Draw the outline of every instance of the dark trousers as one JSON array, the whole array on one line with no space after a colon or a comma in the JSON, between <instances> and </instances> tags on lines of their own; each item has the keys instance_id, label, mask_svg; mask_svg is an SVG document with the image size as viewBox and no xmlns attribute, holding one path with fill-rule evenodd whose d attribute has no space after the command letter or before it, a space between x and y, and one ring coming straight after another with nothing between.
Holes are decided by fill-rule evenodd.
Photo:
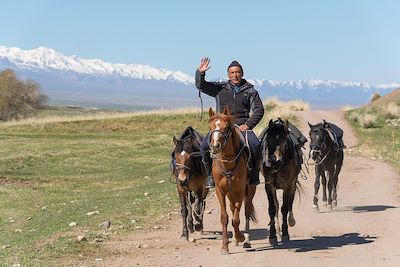
<instances>
[{"instance_id":1,"label":"dark trousers","mask_svg":"<svg viewBox=\"0 0 400 267\"><path fill-rule=\"evenodd\" d=\"M262 158L262 154L261 143L257 136L255 135L253 131L247 131L247 135L248 141L252 155L252 162L256 164L257 160L261 160ZM201 144L200 148L202 159L204 162L211 163L211 158L209 152L209 148L210 136L209 138L210 133L208 133L203 140ZM246 136L245 132L242 133Z\"/></svg>"}]
</instances>

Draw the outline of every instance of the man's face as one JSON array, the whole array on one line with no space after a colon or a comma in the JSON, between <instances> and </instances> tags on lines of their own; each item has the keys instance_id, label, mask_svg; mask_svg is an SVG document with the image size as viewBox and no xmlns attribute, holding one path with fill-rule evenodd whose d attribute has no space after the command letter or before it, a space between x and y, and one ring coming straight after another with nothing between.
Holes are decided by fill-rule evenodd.
<instances>
[{"instance_id":1,"label":"man's face","mask_svg":"<svg viewBox=\"0 0 400 267\"><path fill-rule=\"evenodd\" d=\"M228 69L228 77L232 84L233 83L235 85L240 85L241 83L242 75L241 68L237 66L233 66Z\"/></svg>"}]
</instances>

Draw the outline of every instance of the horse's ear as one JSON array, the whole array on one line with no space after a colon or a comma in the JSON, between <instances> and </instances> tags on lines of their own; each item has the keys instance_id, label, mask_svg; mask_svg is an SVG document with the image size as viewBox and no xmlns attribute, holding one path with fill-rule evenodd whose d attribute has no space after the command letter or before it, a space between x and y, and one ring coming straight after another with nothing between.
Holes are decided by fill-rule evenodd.
<instances>
[{"instance_id":1,"label":"horse's ear","mask_svg":"<svg viewBox=\"0 0 400 267\"><path fill-rule=\"evenodd\" d=\"M310 128L310 129L314 126L308 122L307 122Z\"/></svg>"},{"instance_id":2,"label":"horse's ear","mask_svg":"<svg viewBox=\"0 0 400 267\"><path fill-rule=\"evenodd\" d=\"M286 118L285 122L284 126L285 124L285 131L288 132L289 126L289 122Z\"/></svg>"},{"instance_id":3,"label":"horse's ear","mask_svg":"<svg viewBox=\"0 0 400 267\"><path fill-rule=\"evenodd\" d=\"M178 141L176 137L174 135L173 137L173 141L175 145L177 145L177 141Z\"/></svg>"},{"instance_id":4,"label":"horse's ear","mask_svg":"<svg viewBox=\"0 0 400 267\"><path fill-rule=\"evenodd\" d=\"M229 107L226 105L224 107L223 114L226 115L230 115Z\"/></svg>"},{"instance_id":5,"label":"horse's ear","mask_svg":"<svg viewBox=\"0 0 400 267\"><path fill-rule=\"evenodd\" d=\"M209 116L211 119L212 115L213 117L215 113L211 107L209 109Z\"/></svg>"},{"instance_id":6,"label":"horse's ear","mask_svg":"<svg viewBox=\"0 0 400 267\"><path fill-rule=\"evenodd\" d=\"M273 125L273 120L271 118L268 125L268 129L269 128Z\"/></svg>"},{"instance_id":7,"label":"horse's ear","mask_svg":"<svg viewBox=\"0 0 400 267\"><path fill-rule=\"evenodd\" d=\"M324 124L324 128L327 128L328 126L327 122L326 122L324 118L323 122Z\"/></svg>"}]
</instances>

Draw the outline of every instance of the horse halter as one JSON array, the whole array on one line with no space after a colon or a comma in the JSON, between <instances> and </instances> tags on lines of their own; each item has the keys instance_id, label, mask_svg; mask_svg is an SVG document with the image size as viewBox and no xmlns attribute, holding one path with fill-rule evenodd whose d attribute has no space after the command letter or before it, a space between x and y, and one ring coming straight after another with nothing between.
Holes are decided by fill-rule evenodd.
<instances>
[{"instance_id":1,"label":"horse halter","mask_svg":"<svg viewBox=\"0 0 400 267\"><path fill-rule=\"evenodd\" d=\"M313 129L310 131L310 139L311 137L310 147L309 158L313 158L315 161L317 156L321 156L322 152L327 146L325 140L326 142L326 138L325 129L320 129L316 128L318 129ZM314 139L313 136L311 133L314 133Z\"/></svg>"},{"instance_id":2,"label":"horse halter","mask_svg":"<svg viewBox=\"0 0 400 267\"><path fill-rule=\"evenodd\" d=\"M232 134L230 127L227 127L226 129L226 133L225 133L218 129L214 129L214 130L210 132L209 137L209 148L210 154L212 158L216 158L217 154L221 152L224 148L228 140ZM214 136L214 134L217 138L215 139L219 140L221 135L223 137L223 141L222 143L218 141L217 142L217 146L214 146L211 141Z\"/></svg>"}]
</instances>

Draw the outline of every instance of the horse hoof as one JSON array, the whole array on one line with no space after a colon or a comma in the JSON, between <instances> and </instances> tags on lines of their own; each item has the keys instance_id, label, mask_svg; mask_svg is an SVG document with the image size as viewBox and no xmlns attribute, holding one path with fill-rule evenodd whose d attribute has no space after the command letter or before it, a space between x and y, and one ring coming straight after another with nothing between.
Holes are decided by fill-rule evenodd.
<instances>
[{"instance_id":1,"label":"horse hoof","mask_svg":"<svg viewBox=\"0 0 400 267\"><path fill-rule=\"evenodd\" d=\"M270 246L274 246L273 247L278 245L278 243L277 238L269 238L269 243L272 245Z\"/></svg>"},{"instance_id":2,"label":"horse hoof","mask_svg":"<svg viewBox=\"0 0 400 267\"><path fill-rule=\"evenodd\" d=\"M330 203L329 205L328 203L327 208L329 212L333 211L332 205Z\"/></svg>"},{"instance_id":3,"label":"horse hoof","mask_svg":"<svg viewBox=\"0 0 400 267\"><path fill-rule=\"evenodd\" d=\"M188 236L182 235L181 237L181 241L182 240L188 241Z\"/></svg>"},{"instance_id":4,"label":"horse hoof","mask_svg":"<svg viewBox=\"0 0 400 267\"><path fill-rule=\"evenodd\" d=\"M313 205L313 211L318 212L319 212L319 206L317 205Z\"/></svg>"},{"instance_id":5,"label":"horse hoof","mask_svg":"<svg viewBox=\"0 0 400 267\"><path fill-rule=\"evenodd\" d=\"M288 236L282 236L282 242L289 242L290 241L290 237Z\"/></svg>"},{"instance_id":6,"label":"horse hoof","mask_svg":"<svg viewBox=\"0 0 400 267\"><path fill-rule=\"evenodd\" d=\"M247 242L244 242L243 244L243 248L251 248L251 244Z\"/></svg>"},{"instance_id":7,"label":"horse hoof","mask_svg":"<svg viewBox=\"0 0 400 267\"><path fill-rule=\"evenodd\" d=\"M194 226L194 230L198 232L203 230L203 225L201 224L197 224Z\"/></svg>"},{"instance_id":8,"label":"horse hoof","mask_svg":"<svg viewBox=\"0 0 400 267\"><path fill-rule=\"evenodd\" d=\"M229 255L229 249L227 248L225 249L221 249L221 250L220 254L223 255Z\"/></svg>"},{"instance_id":9,"label":"horse hoof","mask_svg":"<svg viewBox=\"0 0 400 267\"><path fill-rule=\"evenodd\" d=\"M233 236L231 240L231 244L232 242L234 246L238 246L239 243L237 239Z\"/></svg>"},{"instance_id":10,"label":"horse hoof","mask_svg":"<svg viewBox=\"0 0 400 267\"><path fill-rule=\"evenodd\" d=\"M333 200L332 205L333 207L337 207L337 200Z\"/></svg>"},{"instance_id":11,"label":"horse hoof","mask_svg":"<svg viewBox=\"0 0 400 267\"><path fill-rule=\"evenodd\" d=\"M293 212L289 212L289 216L288 221L289 227L291 227L295 226L296 222L293 215Z\"/></svg>"},{"instance_id":12,"label":"horse hoof","mask_svg":"<svg viewBox=\"0 0 400 267\"><path fill-rule=\"evenodd\" d=\"M327 201L323 201L323 204L325 207L329 205L328 204Z\"/></svg>"}]
</instances>

